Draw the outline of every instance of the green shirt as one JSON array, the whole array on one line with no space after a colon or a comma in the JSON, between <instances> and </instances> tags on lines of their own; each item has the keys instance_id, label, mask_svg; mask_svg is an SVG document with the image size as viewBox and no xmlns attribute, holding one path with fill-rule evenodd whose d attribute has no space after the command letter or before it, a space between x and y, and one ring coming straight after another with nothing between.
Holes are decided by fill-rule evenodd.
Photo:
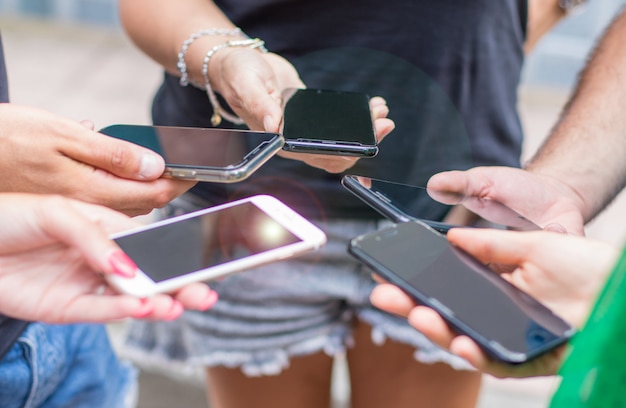
<instances>
[{"instance_id":1,"label":"green shirt","mask_svg":"<svg viewBox=\"0 0 626 408\"><path fill-rule=\"evenodd\" d=\"M569 354L560 371L562 381L551 402L550 408L575 408L582 407L603 408L626 407L626 247L620 259L596 303L584 328L572 340Z\"/></svg>"}]
</instances>

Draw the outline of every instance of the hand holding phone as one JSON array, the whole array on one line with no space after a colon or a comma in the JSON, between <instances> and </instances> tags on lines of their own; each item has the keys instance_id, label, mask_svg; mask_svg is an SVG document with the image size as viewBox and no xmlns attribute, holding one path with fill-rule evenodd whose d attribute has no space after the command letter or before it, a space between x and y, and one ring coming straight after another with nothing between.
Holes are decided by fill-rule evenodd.
<instances>
[{"instance_id":1,"label":"hand holding phone","mask_svg":"<svg viewBox=\"0 0 626 408\"><path fill-rule=\"evenodd\" d=\"M369 102L369 96L363 93L342 91L315 89L300 89L290 88L283 92L283 106L284 112L282 133L285 138L284 150L292 152L331 155L365 157L374 157L378 152L378 144Z\"/></svg>"},{"instance_id":2,"label":"hand holding phone","mask_svg":"<svg viewBox=\"0 0 626 408\"><path fill-rule=\"evenodd\" d=\"M573 334L575 329L539 302L504 279L464 251L451 245L444 236L419 221L409 221L355 238L351 241L348 249L350 253L381 276L407 293L415 302L429 307L439 313L455 332L466 335L476 342L490 357L508 364L522 364L565 343Z\"/></svg>"},{"instance_id":3,"label":"hand holding phone","mask_svg":"<svg viewBox=\"0 0 626 408\"><path fill-rule=\"evenodd\" d=\"M101 133L137 144L150 149L161 155L166 162L165 177L196 181L228 183L243 181L280 150L284 142L283 136L276 133L221 129L217 128L197 128L119 124L100 129Z\"/></svg>"},{"instance_id":4,"label":"hand holding phone","mask_svg":"<svg viewBox=\"0 0 626 408\"><path fill-rule=\"evenodd\" d=\"M127 279L116 276L108 277L112 285L123 293L144 297L173 291L189 283L210 280L264 264L281 260L317 249L326 242L326 235L319 229L276 198L265 195L258 195L161 221L118 234L111 237L137 265L139 270L134 279Z\"/></svg>"},{"instance_id":5,"label":"hand holding phone","mask_svg":"<svg viewBox=\"0 0 626 408\"><path fill-rule=\"evenodd\" d=\"M433 193L424 187L353 175L344 175L341 180L342 185L353 194L382 215L396 223L418 220L428 225L439 232L446 233L450 228L467 226L463 224L454 224L447 222L435 221L454 211L454 206L463 207L470 216L476 221L481 219L490 223L488 227L524 231L541 229L529 220L506 206L494 200L485 200L478 197L466 197L459 194L450 193L435 195L440 201L433 198Z\"/></svg>"}]
</instances>

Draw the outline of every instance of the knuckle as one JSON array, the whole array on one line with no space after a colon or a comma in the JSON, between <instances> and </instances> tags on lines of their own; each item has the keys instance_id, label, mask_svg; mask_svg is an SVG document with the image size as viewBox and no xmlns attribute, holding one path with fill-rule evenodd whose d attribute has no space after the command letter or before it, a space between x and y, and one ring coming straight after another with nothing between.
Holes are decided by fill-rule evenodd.
<instances>
[{"instance_id":1,"label":"knuckle","mask_svg":"<svg viewBox=\"0 0 626 408\"><path fill-rule=\"evenodd\" d=\"M120 170L126 170L131 165L133 156L131 152L125 146L121 145L117 145L113 147L109 161L112 168Z\"/></svg>"},{"instance_id":2,"label":"knuckle","mask_svg":"<svg viewBox=\"0 0 626 408\"><path fill-rule=\"evenodd\" d=\"M171 189L163 189L153 196L152 201L152 207L155 208L162 208L164 207L175 197Z\"/></svg>"}]
</instances>

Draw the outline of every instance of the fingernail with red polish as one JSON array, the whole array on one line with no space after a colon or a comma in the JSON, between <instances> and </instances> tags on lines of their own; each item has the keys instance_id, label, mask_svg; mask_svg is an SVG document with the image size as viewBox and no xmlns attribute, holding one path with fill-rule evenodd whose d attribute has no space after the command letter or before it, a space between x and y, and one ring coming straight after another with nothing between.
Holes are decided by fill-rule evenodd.
<instances>
[{"instance_id":1,"label":"fingernail with red polish","mask_svg":"<svg viewBox=\"0 0 626 408\"><path fill-rule=\"evenodd\" d=\"M178 301L174 300L170 310L165 320L171 321L176 319L183 313L184 309L183 304Z\"/></svg>"},{"instance_id":2,"label":"fingernail with red polish","mask_svg":"<svg viewBox=\"0 0 626 408\"><path fill-rule=\"evenodd\" d=\"M148 299L142 298L144 299L140 299L141 306L139 310L138 311L134 313L133 317L136 318L143 318L149 315L153 312L154 309L152 304L150 303Z\"/></svg>"},{"instance_id":3,"label":"fingernail with red polish","mask_svg":"<svg viewBox=\"0 0 626 408\"><path fill-rule=\"evenodd\" d=\"M113 269L114 273L119 276L127 278L132 278L136 276L137 266L123 251L119 250L112 253L109 257L109 263Z\"/></svg>"}]
</instances>

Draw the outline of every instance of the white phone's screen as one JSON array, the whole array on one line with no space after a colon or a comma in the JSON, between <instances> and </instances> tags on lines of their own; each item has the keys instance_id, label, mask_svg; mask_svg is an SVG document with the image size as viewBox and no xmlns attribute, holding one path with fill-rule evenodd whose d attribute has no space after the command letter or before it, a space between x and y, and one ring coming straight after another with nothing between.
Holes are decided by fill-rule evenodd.
<instances>
[{"instance_id":1,"label":"white phone's screen","mask_svg":"<svg viewBox=\"0 0 626 408\"><path fill-rule=\"evenodd\" d=\"M162 281L274 249L302 241L302 240L252 203L245 203L157 227L114 239L121 248L137 265L146 275L156 282Z\"/></svg>"}]
</instances>

